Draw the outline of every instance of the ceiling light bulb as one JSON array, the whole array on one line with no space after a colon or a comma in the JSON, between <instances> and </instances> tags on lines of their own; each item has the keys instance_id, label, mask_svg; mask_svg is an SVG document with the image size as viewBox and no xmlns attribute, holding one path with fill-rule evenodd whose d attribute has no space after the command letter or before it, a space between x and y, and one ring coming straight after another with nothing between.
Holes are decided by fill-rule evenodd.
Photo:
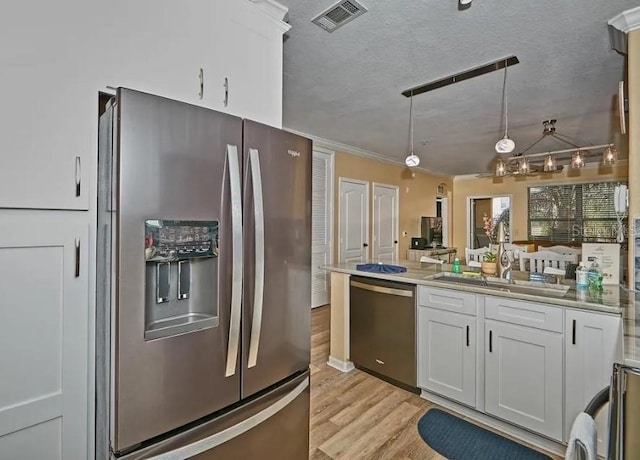
<instances>
[{"instance_id":1,"label":"ceiling light bulb","mask_svg":"<svg viewBox=\"0 0 640 460\"><path fill-rule=\"evenodd\" d=\"M524 158L518 161L518 168L520 173L523 174L528 174L530 171L530 164L528 159Z\"/></svg>"},{"instance_id":2,"label":"ceiling light bulb","mask_svg":"<svg viewBox=\"0 0 640 460\"><path fill-rule=\"evenodd\" d=\"M418 166L420 162L420 158L412 152L409 156L407 156L405 160L405 164L409 167L414 167Z\"/></svg>"},{"instance_id":3,"label":"ceiling light bulb","mask_svg":"<svg viewBox=\"0 0 640 460\"><path fill-rule=\"evenodd\" d=\"M515 148L515 142L512 140L506 135L495 144L495 149L497 153L502 154L507 154L513 152Z\"/></svg>"},{"instance_id":4,"label":"ceiling light bulb","mask_svg":"<svg viewBox=\"0 0 640 460\"><path fill-rule=\"evenodd\" d=\"M544 165L544 171L547 172L551 172L556 170L556 161L554 157L550 154L545 158Z\"/></svg>"},{"instance_id":5,"label":"ceiling light bulb","mask_svg":"<svg viewBox=\"0 0 640 460\"><path fill-rule=\"evenodd\" d=\"M580 168L584 167L584 153L579 150L577 150L572 154L571 167L575 169Z\"/></svg>"},{"instance_id":6,"label":"ceiling light bulb","mask_svg":"<svg viewBox=\"0 0 640 460\"><path fill-rule=\"evenodd\" d=\"M506 166L505 162L501 159L500 158L496 164L495 175L497 177L502 177L506 175Z\"/></svg>"},{"instance_id":7,"label":"ceiling light bulb","mask_svg":"<svg viewBox=\"0 0 640 460\"><path fill-rule=\"evenodd\" d=\"M616 148L613 146L608 146L603 152L603 164L609 166L614 165L617 161L618 157Z\"/></svg>"}]
</instances>

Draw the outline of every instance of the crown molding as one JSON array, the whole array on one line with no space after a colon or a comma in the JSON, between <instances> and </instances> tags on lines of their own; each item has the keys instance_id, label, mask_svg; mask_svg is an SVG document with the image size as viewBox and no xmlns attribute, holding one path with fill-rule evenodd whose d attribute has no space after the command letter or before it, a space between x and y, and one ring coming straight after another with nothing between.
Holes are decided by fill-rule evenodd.
<instances>
[{"instance_id":1,"label":"crown molding","mask_svg":"<svg viewBox=\"0 0 640 460\"><path fill-rule=\"evenodd\" d=\"M352 155L376 160L382 162L391 164L412 170L422 172L441 177L449 177L445 174L437 173L426 168L422 167L408 168L403 161L396 160L375 152L346 144L324 138L307 133L283 127L283 130L311 139L314 143L314 147L318 146L319 147Z\"/></svg>"},{"instance_id":2,"label":"crown molding","mask_svg":"<svg viewBox=\"0 0 640 460\"><path fill-rule=\"evenodd\" d=\"M627 33L640 28L640 6L632 9L627 10L619 14L610 20L609 19L608 24L625 33Z\"/></svg>"},{"instance_id":3,"label":"crown molding","mask_svg":"<svg viewBox=\"0 0 640 460\"><path fill-rule=\"evenodd\" d=\"M253 4L261 11L279 24L284 34L292 27L286 22L288 13L288 8L281 4L275 0L248 0Z\"/></svg>"}]
</instances>

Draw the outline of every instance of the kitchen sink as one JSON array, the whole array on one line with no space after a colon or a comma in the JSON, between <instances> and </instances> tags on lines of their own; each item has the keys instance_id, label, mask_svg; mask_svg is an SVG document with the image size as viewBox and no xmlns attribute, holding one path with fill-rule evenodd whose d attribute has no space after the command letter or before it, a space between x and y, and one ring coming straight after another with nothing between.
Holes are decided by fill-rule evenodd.
<instances>
[{"instance_id":1,"label":"kitchen sink","mask_svg":"<svg viewBox=\"0 0 640 460\"><path fill-rule=\"evenodd\" d=\"M515 280L510 281L492 277L486 278L478 276L464 276L445 273L430 279L433 281L440 282L444 284L451 284L466 285L506 292L518 293L532 295L541 295L553 297L563 297L568 291L571 286L560 284L553 284L535 281Z\"/></svg>"}]
</instances>

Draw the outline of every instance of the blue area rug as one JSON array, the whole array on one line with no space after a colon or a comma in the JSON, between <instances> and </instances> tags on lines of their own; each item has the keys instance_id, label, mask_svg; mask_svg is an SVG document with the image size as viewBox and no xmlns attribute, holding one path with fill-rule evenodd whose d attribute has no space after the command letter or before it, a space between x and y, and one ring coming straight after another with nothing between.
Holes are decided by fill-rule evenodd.
<instances>
[{"instance_id":1,"label":"blue area rug","mask_svg":"<svg viewBox=\"0 0 640 460\"><path fill-rule=\"evenodd\" d=\"M519 444L438 409L430 409L421 418L418 423L418 431L423 440L433 449L450 460L551 460L550 457Z\"/></svg>"},{"instance_id":2,"label":"blue area rug","mask_svg":"<svg viewBox=\"0 0 640 460\"><path fill-rule=\"evenodd\" d=\"M406 267L387 264L375 263L370 263L368 264L360 264L356 265L356 269L360 271L370 272L377 273L391 273L389 274L398 273L402 273L407 271Z\"/></svg>"}]
</instances>

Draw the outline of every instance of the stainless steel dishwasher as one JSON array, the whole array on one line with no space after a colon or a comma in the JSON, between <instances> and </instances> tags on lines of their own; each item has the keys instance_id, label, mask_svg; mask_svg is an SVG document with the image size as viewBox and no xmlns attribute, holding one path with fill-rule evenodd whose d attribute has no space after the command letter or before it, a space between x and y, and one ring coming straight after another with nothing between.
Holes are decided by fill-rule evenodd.
<instances>
[{"instance_id":1,"label":"stainless steel dishwasher","mask_svg":"<svg viewBox=\"0 0 640 460\"><path fill-rule=\"evenodd\" d=\"M415 285L387 281L363 277L351 277L350 286L350 358L356 367L385 378L398 385L413 391L417 390L416 363L416 289Z\"/></svg>"}]
</instances>

